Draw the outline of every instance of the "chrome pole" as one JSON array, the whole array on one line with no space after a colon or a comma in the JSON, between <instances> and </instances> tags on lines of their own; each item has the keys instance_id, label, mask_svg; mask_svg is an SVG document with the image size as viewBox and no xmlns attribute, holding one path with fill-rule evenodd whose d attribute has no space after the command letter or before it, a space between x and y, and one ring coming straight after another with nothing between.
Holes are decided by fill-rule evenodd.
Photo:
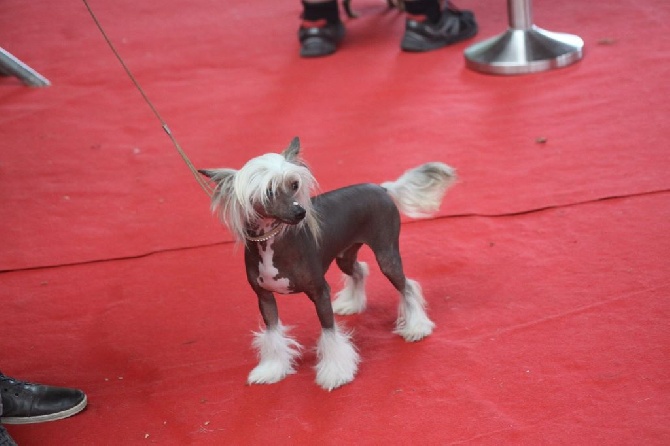
<instances>
[{"instance_id":1,"label":"chrome pole","mask_svg":"<svg viewBox=\"0 0 670 446\"><path fill-rule=\"evenodd\" d=\"M531 0L508 0L507 5L509 27L507 31L497 36L472 45L465 50L464 54L467 67L473 70L490 74L509 75L533 73L567 66L582 59L584 42L580 37L570 34L551 32L533 25Z\"/></svg>"}]
</instances>

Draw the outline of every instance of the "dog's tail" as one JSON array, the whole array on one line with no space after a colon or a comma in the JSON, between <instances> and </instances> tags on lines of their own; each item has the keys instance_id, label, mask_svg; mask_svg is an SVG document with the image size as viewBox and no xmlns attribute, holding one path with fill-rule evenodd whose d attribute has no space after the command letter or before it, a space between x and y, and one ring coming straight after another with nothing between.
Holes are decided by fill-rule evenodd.
<instances>
[{"instance_id":1,"label":"dog's tail","mask_svg":"<svg viewBox=\"0 0 670 446\"><path fill-rule=\"evenodd\" d=\"M382 183L381 186L385 188L391 196L402 213L412 218L423 218L431 216L438 211L447 189L454 184L457 178L455 169L445 164L438 162L430 162L406 171L402 176L395 181Z\"/></svg>"}]
</instances>

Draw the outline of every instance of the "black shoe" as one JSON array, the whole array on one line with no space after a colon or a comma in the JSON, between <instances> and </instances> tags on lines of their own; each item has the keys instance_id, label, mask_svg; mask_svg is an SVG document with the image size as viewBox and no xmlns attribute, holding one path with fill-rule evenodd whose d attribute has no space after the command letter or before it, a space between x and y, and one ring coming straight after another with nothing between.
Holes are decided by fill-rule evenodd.
<instances>
[{"instance_id":1,"label":"black shoe","mask_svg":"<svg viewBox=\"0 0 670 446\"><path fill-rule=\"evenodd\" d=\"M300 57L319 57L328 55L333 53L337 50L337 45L341 42L345 34L345 28L342 22L323 25L319 27L313 26L312 27L303 25L299 28L298 35L301 44Z\"/></svg>"},{"instance_id":2,"label":"black shoe","mask_svg":"<svg viewBox=\"0 0 670 446\"><path fill-rule=\"evenodd\" d=\"M17 445L14 441L9 435L5 428L1 425L0 426L0 446L17 446Z\"/></svg>"},{"instance_id":3,"label":"black shoe","mask_svg":"<svg viewBox=\"0 0 670 446\"><path fill-rule=\"evenodd\" d=\"M477 34L478 28L474 15L471 11L463 10L458 10L449 4L442 12L440 19L437 23L431 23L427 21L419 21L412 19L407 19L405 33L401 42L401 47L403 51L420 52L433 50L471 38Z\"/></svg>"},{"instance_id":4,"label":"black shoe","mask_svg":"<svg viewBox=\"0 0 670 446\"><path fill-rule=\"evenodd\" d=\"M83 410L87 404L87 398L82 390L29 383L17 380L0 374L0 390L2 401L2 415L0 422L7 424L21 424L36 423L61 419L71 416Z\"/></svg>"}]
</instances>

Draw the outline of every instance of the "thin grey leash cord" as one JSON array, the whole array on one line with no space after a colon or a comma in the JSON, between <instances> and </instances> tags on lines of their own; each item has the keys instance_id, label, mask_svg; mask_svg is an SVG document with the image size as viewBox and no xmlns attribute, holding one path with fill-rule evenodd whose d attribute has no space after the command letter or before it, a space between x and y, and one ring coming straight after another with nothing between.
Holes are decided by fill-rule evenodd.
<instances>
[{"instance_id":1,"label":"thin grey leash cord","mask_svg":"<svg viewBox=\"0 0 670 446\"><path fill-rule=\"evenodd\" d=\"M94 13L86 0L82 0L96 25L114 54L135 86L141 94L144 100L149 106L161 124L163 129L169 137L177 151L192 173L195 179L210 198L213 194L212 186L204 180L190 160L179 144L166 123L147 96L142 88L129 69L126 65L114 46L102 27Z\"/></svg>"}]
</instances>

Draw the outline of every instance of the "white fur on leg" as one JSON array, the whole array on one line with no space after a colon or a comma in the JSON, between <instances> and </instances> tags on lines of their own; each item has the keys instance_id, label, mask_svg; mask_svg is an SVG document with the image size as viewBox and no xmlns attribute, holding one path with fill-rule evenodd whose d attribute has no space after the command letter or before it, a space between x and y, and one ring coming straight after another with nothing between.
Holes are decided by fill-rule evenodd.
<instances>
[{"instance_id":1,"label":"white fur on leg","mask_svg":"<svg viewBox=\"0 0 670 446\"><path fill-rule=\"evenodd\" d=\"M295 373L295 361L299 356L302 348L296 340L286 335L287 330L280 322L277 326L254 333L253 347L257 350L260 361L258 365L250 372L247 382L250 384L268 384L277 382L284 378L286 375Z\"/></svg>"},{"instance_id":2,"label":"white fur on leg","mask_svg":"<svg viewBox=\"0 0 670 446\"><path fill-rule=\"evenodd\" d=\"M399 310L399 316L396 322L396 326L394 333L398 334L403 337L406 341L411 342L417 341L431 334L435 325L428 317L425 311L425 300L422 294L420 285L415 281L407 279L405 289L401 299Z\"/></svg>"},{"instance_id":3,"label":"white fur on leg","mask_svg":"<svg viewBox=\"0 0 670 446\"><path fill-rule=\"evenodd\" d=\"M317 345L317 353L318 363L316 367L316 381L319 386L326 390L330 391L352 381L357 371L360 357L351 341L351 334L342 332L337 325L331 329L323 329Z\"/></svg>"},{"instance_id":4,"label":"white fur on leg","mask_svg":"<svg viewBox=\"0 0 670 446\"><path fill-rule=\"evenodd\" d=\"M344 286L342 290L336 294L336 298L332 304L334 313L340 315L348 315L360 313L365 309L366 305L365 285L366 279L369 273L369 268L365 262L356 262L354 268L354 272L351 276L344 274Z\"/></svg>"}]
</instances>

